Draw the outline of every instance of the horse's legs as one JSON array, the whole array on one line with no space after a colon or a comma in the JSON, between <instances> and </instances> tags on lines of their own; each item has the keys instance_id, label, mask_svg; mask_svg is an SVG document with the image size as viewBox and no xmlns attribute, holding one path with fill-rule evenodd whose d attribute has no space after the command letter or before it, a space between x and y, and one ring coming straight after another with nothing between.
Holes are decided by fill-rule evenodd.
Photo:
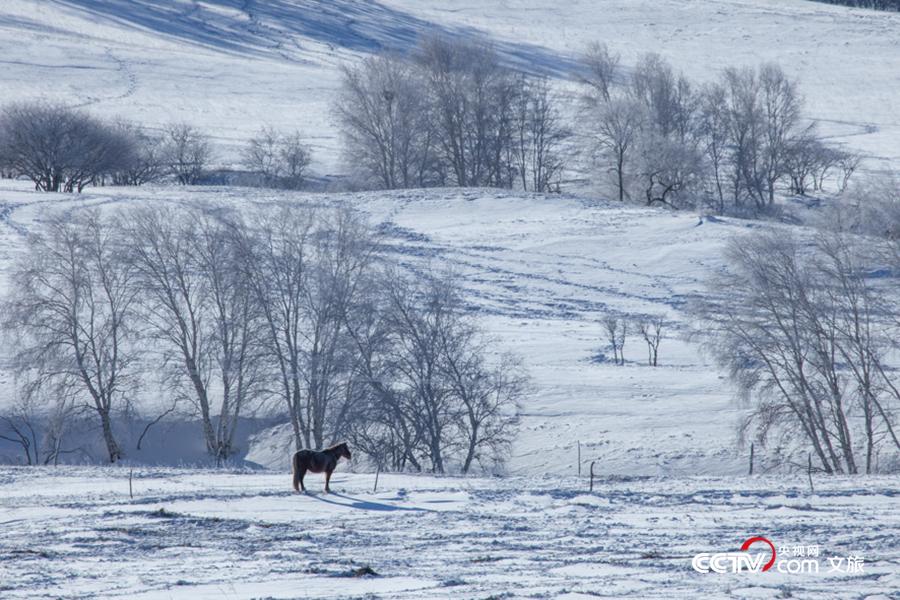
<instances>
[{"instance_id":1,"label":"horse's legs","mask_svg":"<svg viewBox=\"0 0 900 600\"><path fill-rule=\"evenodd\" d=\"M306 468L300 468L299 473L299 481L301 489L301 491L305 492L304 479L306 472Z\"/></svg>"},{"instance_id":2,"label":"horse's legs","mask_svg":"<svg viewBox=\"0 0 900 600\"><path fill-rule=\"evenodd\" d=\"M329 487L330 482L330 478L332 474L332 470L326 470L326 479L325 490L326 492L330 492L330 485Z\"/></svg>"}]
</instances>

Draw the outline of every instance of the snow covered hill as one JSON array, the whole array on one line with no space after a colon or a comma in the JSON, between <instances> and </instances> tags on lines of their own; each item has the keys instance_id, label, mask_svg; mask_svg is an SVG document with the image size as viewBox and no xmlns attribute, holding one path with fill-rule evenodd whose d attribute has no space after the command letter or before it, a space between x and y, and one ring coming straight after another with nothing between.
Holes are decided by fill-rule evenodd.
<instances>
[{"instance_id":1,"label":"snow covered hill","mask_svg":"<svg viewBox=\"0 0 900 600\"><path fill-rule=\"evenodd\" d=\"M696 345L686 342L684 303L702 290L704 277L722 266L720 248L731 235L758 226L751 222L723 219L701 220L694 214L630 207L557 195L544 196L492 190L447 189L329 195L293 194L237 188L93 188L81 195L46 195L29 190L27 184L5 182L0 189L4 215L0 230L0 269L6 270L23 245L23 236L51 212L165 203L186 204L223 203L249 210L260 203L286 200L300 202L350 202L383 234L390 253L414 270L428 260L452 266L459 274L485 327L497 339L496 350L520 353L532 377L532 392L524 405L521 431L508 469L513 473L577 472L577 443L581 443L583 460L599 459L603 474L737 474L746 468L745 452L735 448L735 425L742 410L733 402L733 390ZM668 322L660 349L660 367L648 367L646 345L633 330L625 347L626 365L617 367L610 361L601 319L608 315L662 317ZM286 440L260 440L247 459L271 467L286 467ZM11 380L1 392L9 398Z\"/></svg>"},{"instance_id":2,"label":"snow covered hill","mask_svg":"<svg viewBox=\"0 0 900 600\"><path fill-rule=\"evenodd\" d=\"M869 166L897 165L900 158L900 101L896 92L900 77L900 15L796 0L733 0L636 2L632 0L573 0L562 10L543 0L508 0L501 2L453 2L398 0L359 2L352 0L170 0L5 0L0 6L0 102L42 96L158 128L171 121L189 121L213 136L221 149L218 159L225 164L235 161L239 145L264 124L302 131L313 146L316 170L323 174L340 172L339 148L329 106L341 63L381 48L408 50L421 34L480 35L491 39L510 62L557 77L561 89L569 89L573 59L590 41L604 41L630 66L642 52L658 52L697 81L711 80L723 67L775 60L800 81L812 115L827 135L877 159Z\"/></svg>"}]
</instances>

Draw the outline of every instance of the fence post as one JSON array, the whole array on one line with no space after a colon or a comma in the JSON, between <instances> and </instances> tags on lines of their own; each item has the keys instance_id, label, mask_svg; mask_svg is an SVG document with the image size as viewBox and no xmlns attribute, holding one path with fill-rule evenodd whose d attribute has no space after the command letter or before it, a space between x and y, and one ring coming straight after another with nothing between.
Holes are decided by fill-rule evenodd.
<instances>
[{"instance_id":1,"label":"fence post","mask_svg":"<svg viewBox=\"0 0 900 600\"><path fill-rule=\"evenodd\" d=\"M594 467L595 461L590 462L590 484L589 491L591 492L593 491L594 475Z\"/></svg>"},{"instance_id":2,"label":"fence post","mask_svg":"<svg viewBox=\"0 0 900 600\"><path fill-rule=\"evenodd\" d=\"M749 475L753 475L754 469L754 445L755 444L751 443L750 450L750 458L749 471Z\"/></svg>"},{"instance_id":3,"label":"fence post","mask_svg":"<svg viewBox=\"0 0 900 600\"><path fill-rule=\"evenodd\" d=\"M812 468L811 453L808 453L808 476L811 493L814 493L813 481L812 478Z\"/></svg>"},{"instance_id":4,"label":"fence post","mask_svg":"<svg viewBox=\"0 0 900 600\"><path fill-rule=\"evenodd\" d=\"M580 441L581 440L577 441L577 458L578 462L577 467L577 472L579 478L581 475L581 454Z\"/></svg>"},{"instance_id":5,"label":"fence post","mask_svg":"<svg viewBox=\"0 0 900 600\"><path fill-rule=\"evenodd\" d=\"M373 490L374 494L377 490L378 481L380 472L380 466L378 466L376 471L376 475Z\"/></svg>"}]
</instances>

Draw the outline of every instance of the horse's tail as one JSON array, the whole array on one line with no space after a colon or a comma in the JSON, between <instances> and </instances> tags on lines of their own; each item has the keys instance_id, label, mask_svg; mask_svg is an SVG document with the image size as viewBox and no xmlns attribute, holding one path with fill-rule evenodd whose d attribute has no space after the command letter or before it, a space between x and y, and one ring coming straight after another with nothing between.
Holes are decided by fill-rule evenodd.
<instances>
[{"instance_id":1,"label":"horse's tail","mask_svg":"<svg viewBox=\"0 0 900 600\"><path fill-rule=\"evenodd\" d=\"M300 479L299 452L300 451L293 453L292 460L293 488L296 492L300 491L299 487Z\"/></svg>"}]
</instances>

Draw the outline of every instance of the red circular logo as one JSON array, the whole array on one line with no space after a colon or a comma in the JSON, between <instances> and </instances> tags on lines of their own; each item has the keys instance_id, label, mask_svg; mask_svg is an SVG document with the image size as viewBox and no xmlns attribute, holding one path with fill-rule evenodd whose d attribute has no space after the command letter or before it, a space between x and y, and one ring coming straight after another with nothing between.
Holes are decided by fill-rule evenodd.
<instances>
[{"instance_id":1,"label":"red circular logo","mask_svg":"<svg viewBox=\"0 0 900 600\"><path fill-rule=\"evenodd\" d=\"M753 543L762 542L768 545L771 551L771 558L762 568L762 572L769 570L774 565L776 558L776 550L774 544L766 538L761 536L755 536L744 541L740 549L743 551L747 551Z\"/></svg>"}]
</instances>

